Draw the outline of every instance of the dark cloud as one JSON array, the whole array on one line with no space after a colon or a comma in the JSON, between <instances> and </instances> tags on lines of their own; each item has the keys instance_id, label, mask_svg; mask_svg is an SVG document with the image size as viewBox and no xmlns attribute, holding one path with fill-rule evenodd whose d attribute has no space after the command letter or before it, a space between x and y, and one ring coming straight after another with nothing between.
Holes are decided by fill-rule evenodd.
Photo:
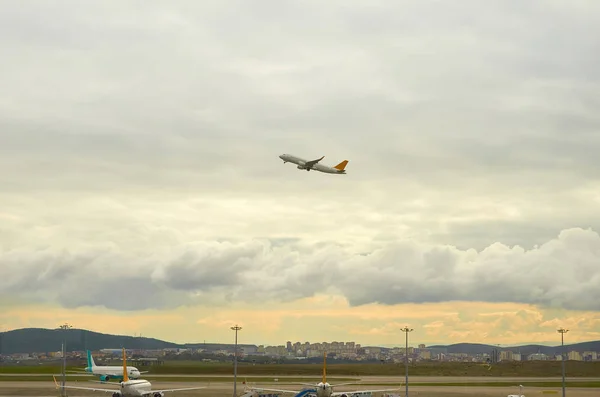
<instances>
[{"instance_id":1,"label":"dark cloud","mask_svg":"<svg viewBox=\"0 0 600 397\"><path fill-rule=\"evenodd\" d=\"M168 263L162 270L164 277L162 281L170 288L182 290L208 290L215 288L239 285L242 281L241 274L250 272L255 268L264 246L256 243L240 245L234 245L227 243L222 243L217 246L200 247L190 247L176 259Z\"/></svg>"}]
</instances>

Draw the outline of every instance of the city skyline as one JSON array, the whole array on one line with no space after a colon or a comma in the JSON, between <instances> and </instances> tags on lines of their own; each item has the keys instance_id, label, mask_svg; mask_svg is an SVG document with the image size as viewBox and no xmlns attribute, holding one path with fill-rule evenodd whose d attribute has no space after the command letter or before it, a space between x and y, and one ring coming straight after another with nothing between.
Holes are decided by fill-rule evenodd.
<instances>
[{"instance_id":1,"label":"city skyline","mask_svg":"<svg viewBox=\"0 0 600 397\"><path fill-rule=\"evenodd\" d=\"M77 327L178 341L208 340L225 343L235 338L229 327L240 323L239 339L267 343L299 339L357 340L362 344L402 344L404 325L415 329L408 338L419 343L548 343L559 339L555 329L568 327L567 342L600 340L600 119L598 115L600 76L596 56L600 34L600 2L521 2L461 0L461 5L429 0L265 1L93 2L61 0L52 3L5 1L0 18L0 44L4 51L0 116L0 330L36 326L51 328L67 321ZM347 158L346 175L332 175L296 169L279 158L284 152L334 165Z\"/></svg>"}]
</instances>

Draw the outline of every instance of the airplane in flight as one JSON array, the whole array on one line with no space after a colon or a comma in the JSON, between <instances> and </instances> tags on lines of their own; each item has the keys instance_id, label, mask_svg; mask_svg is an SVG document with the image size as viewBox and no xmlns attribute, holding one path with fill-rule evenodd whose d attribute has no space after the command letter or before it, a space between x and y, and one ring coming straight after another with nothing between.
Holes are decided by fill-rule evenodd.
<instances>
[{"instance_id":1,"label":"airplane in flight","mask_svg":"<svg viewBox=\"0 0 600 397\"><path fill-rule=\"evenodd\" d=\"M87 367L82 371L68 371L71 372L81 373L99 376L99 379L104 382L108 382L111 378L119 381L123 381L122 370L122 366L97 366L94 361L91 351L87 350ZM142 373L148 373L148 371L139 371L136 367L128 366L127 369L129 379L138 379Z\"/></svg>"},{"instance_id":2,"label":"airplane in flight","mask_svg":"<svg viewBox=\"0 0 600 397\"><path fill-rule=\"evenodd\" d=\"M129 379L127 370L125 349L122 349L123 358L122 377L123 380L119 383L109 382L108 384L120 385L120 389L93 388L74 386L66 386L59 385L54 376L54 381L57 388L67 388L79 390L96 391L108 393L112 393L112 397L164 397L164 392L171 392L203 389L207 387L184 388L176 389L170 389L152 390L152 386L150 382L142 379L132 380ZM99 383L106 383L99 381Z\"/></svg>"},{"instance_id":3,"label":"airplane in flight","mask_svg":"<svg viewBox=\"0 0 600 397\"><path fill-rule=\"evenodd\" d=\"M324 158L324 156L315 160L306 160L290 154L283 154L278 157L283 160L284 164L290 162L296 164L298 169L309 171L312 169L325 173L338 174L346 174L345 168L349 160L345 160L333 167L326 166L318 163Z\"/></svg>"},{"instance_id":4,"label":"airplane in flight","mask_svg":"<svg viewBox=\"0 0 600 397\"><path fill-rule=\"evenodd\" d=\"M357 385L357 383L343 383L335 385L329 384L326 380L326 354L324 351L324 356L322 381L316 384L299 383L300 385L309 386L311 389L297 390L284 390L280 389L258 388L250 387L249 391L255 390L256 392L269 391L283 393L292 393L298 396L299 395L305 396L310 395L318 397L347 397L359 393L375 393L393 391L399 391L399 388L395 389L364 390L339 392L334 392L332 388L347 385Z\"/></svg>"}]
</instances>

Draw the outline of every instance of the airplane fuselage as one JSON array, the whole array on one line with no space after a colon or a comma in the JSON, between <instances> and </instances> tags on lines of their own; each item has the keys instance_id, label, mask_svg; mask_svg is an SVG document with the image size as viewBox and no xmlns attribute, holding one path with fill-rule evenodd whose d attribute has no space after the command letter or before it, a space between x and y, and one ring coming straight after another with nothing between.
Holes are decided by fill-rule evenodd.
<instances>
[{"instance_id":1,"label":"airplane fuselage","mask_svg":"<svg viewBox=\"0 0 600 397\"><path fill-rule=\"evenodd\" d=\"M312 170L321 171L319 172L334 174L346 174L345 170L327 166L317 163L311 166L307 166L308 160L289 154L283 154L278 157L286 163L289 162L297 165L297 168L309 171Z\"/></svg>"},{"instance_id":2,"label":"airplane fuselage","mask_svg":"<svg viewBox=\"0 0 600 397\"><path fill-rule=\"evenodd\" d=\"M85 371L94 375L99 376L102 381L108 381L112 379L117 380L123 380L123 371L122 367L114 366L94 366L92 367L86 367ZM132 379L138 379L140 376L140 371L135 367L131 367L127 366L128 377Z\"/></svg>"},{"instance_id":3,"label":"airplane fuselage","mask_svg":"<svg viewBox=\"0 0 600 397\"><path fill-rule=\"evenodd\" d=\"M326 382L326 383L321 382L316 385L316 391L317 397L330 397L332 394L333 390L330 384Z\"/></svg>"},{"instance_id":4,"label":"airplane fuselage","mask_svg":"<svg viewBox=\"0 0 600 397\"><path fill-rule=\"evenodd\" d=\"M152 390L150 382L143 380L132 380L121 383L121 390L120 390L122 397L141 397L148 394Z\"/></svg>"}]
</instances>

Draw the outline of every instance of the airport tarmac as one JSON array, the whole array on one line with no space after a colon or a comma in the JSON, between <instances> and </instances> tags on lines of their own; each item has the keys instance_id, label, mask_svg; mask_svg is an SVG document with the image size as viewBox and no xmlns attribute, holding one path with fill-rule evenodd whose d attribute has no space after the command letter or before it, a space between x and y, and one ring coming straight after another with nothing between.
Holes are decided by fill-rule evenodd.
<instances>
[{"instance_id":1,"label":"airport tarmac","mask_svg":"<svg viewBox=\"0 0 600 397\"><path fill-rule=\"evenodd\" d=\"M463 386L454 387L440 386L421 386L409 387L409 395L417 397L459 397L463 396L472 397L505 397L510 394L519 394L518 380L513 387ZM153 386L157 388L179 388L199 386L209 386L205 389L200 390L165 393L166 396L174 396L189 397L193 396L204 397L231 397L233 388L230 382L212 382L208 384L204 382L154 382ZM59 392L52 381L46 382L24 382L2 381L0 385L0 397L54 397L59 396ZM561 388L528 388L521 390L526 397L561 397ZM567 388L567 397L596 397L600 395L600 388ZM72 397L101 396L106 394L99 392L89 392L73 390L67 390L67 396ZM346 386L334 389L335 391L354 390L373 388L373 385L367 386ZM80 386L92 384L84 381L68 382L69 386L76 384ZM243 394L244 386L240 381L237 388L238 395ZM396 394L404 395L403 385ZM257 386L274 387L274 385L255 385ZM281 382L279 387L283 388L285 383ZM282 396L293 396L290 394L282 394ZM377 393L373 396L381 396L381 393Z\"/></svg>"}]
</instances>

